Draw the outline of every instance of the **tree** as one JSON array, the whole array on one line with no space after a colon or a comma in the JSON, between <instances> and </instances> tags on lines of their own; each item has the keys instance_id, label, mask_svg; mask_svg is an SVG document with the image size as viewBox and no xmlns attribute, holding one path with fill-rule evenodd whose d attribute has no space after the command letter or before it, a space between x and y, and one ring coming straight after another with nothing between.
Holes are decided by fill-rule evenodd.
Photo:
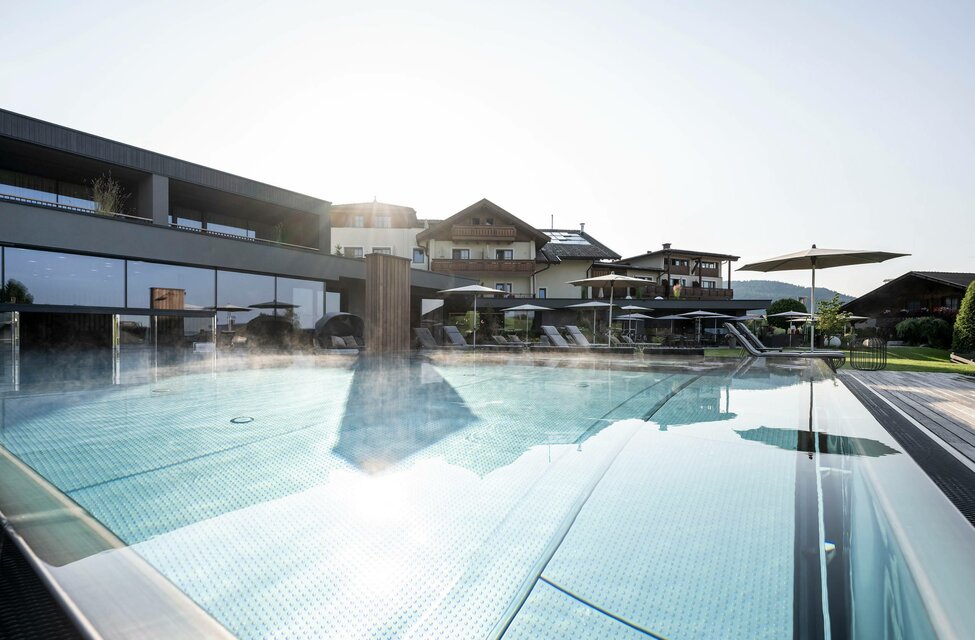
<instances>
[{"instance_id":1,"label":"tree","mask_svg":"<svg viewBox=\"0 0 975 640\"><path fill-rule=\"evenodd\" d=\"M970 354L975 353L975 281L971 281L968 287L955 320L953 332L952 351L961 354Z\"/></svg>"},{"instance_id":2,"label":"tree","mask_svg":"<svg viewBox=\"0 0 975 640\"><path fill-rule=\"evenodd\" d=\"M15 304L32 304L34 299L33 296L22 282L14 279L9 279L6 284L0 287L0 302Z\"/></svg>"},{"instance_id":3,"label":"tree","mask_svg":"<svg viewBox=\"0 0 975 640\"><path fill-rule=\"evenodd\" d=\"M838 292L831 300L823 300L818 302L818 321L816 325L817 332L824 337L838 335L843 331L845 323L850 314L846 313L840 312L841 303Z\"/></svg>"},{"instance_id":4,"label":"tree","mask_svg":"<svg viewBox=\"0 0 975 640\"><path fill-rule=\"evenodd\" d=\"M125 213L124 208L126 202L129 198L130 194L125 193L119 181L113 178L110 171L107 176L104 174L91 181L92 198L96 207L96 212L106 215L118 213Z\"/></svg>"},{"instance_id":5,"label":"tree","mask_svg":"<svg viewBox=\"0 0 975 640\"><path fill-rule=\"evenodd\" d=\"M806 313L807 309L805 305L797 300L792 298L785 298L774 301L768 308L767 313L768 316L779 313L790 311L796 311ZM786 329L790 321L786 318L778 318L768 317L768 322L770 326Z\"/></svg>"},{"instance_id":6,"label":"tree","mask_svg":"<svg viewBox=\"0 0 975 640\"><path fill-rule=\"evenodd\" d=\"M344 256L343 248L340 244L336 244L333 251L333 255L341 257Z\"/></svg>"}]
</instances>

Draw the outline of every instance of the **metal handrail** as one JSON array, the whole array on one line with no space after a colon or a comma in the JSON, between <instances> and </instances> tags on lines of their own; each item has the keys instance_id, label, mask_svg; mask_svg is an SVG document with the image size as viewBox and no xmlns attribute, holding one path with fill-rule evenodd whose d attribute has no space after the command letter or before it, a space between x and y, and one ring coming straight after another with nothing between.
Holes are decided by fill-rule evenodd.
<instances>
[{"instance_id":1,"label":"metal handrail","mask_svg":"<svg viewBox=\"0 0 975 640\"><path fill-rule=\"evenodd\" d=\"M67 211L73 213L79 213L85 215L107 218L118 218L129 221L152 224L151 220L143 217L126 214L111 212L101 212L96 210L44 200L23 197L0 193L0 200L6 200L28 205Z\"/></svg>"},{"instance_id":2,"label":"metal handrail","mask_svg":"<svg viewBox=\"0 0 975 640\"><path fill-rule=\"evenodd\" d=\"M53 209L95 217L118 219L128 222L133 222L141 224L153 224L152 219L126 214L101 212L90 209L48 201L0 193L0 199L27 205ZM188 231L232 239L252 242L267 245L314 251L319 252L319 248L257 238L250 238L242 236L170 223L167 227L183 231Z\"/></svg>"}]
</instances>

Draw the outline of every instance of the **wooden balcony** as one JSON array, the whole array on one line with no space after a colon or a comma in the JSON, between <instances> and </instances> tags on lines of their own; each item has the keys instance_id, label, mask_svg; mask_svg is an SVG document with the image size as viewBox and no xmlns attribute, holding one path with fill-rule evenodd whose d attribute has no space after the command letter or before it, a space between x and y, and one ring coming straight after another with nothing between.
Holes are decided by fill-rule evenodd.
<instances>
[{"instance_id":1,"label":"wooden balcony","mask_svg":"<svg viewBox=\"0 0 975 640\"><path fill-rule=\"evenodd\" d=\"M516 237L516 228L512 226L472 225L454 225L451 230L451 241L458 241L503 242L505 243L514 242Z\"/></svg>"},{"instance_id":2,"label":"wooden balcony","mask_svg":"<svg viewBox=\"0 0 975 640\"><path fill-rule=\"evenodd\" d=\"M489 274L509 274L529 276L534 272L535 262L531 260L465 260L443 259L432 259L431 264L431 270L440 273L461 275L478 273Z\"/></svg>"}]
</instances>

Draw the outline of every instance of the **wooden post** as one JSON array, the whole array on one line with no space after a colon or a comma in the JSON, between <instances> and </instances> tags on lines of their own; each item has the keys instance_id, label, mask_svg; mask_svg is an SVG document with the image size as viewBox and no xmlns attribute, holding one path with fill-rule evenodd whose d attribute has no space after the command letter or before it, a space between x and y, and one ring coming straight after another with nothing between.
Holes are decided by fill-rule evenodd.
<instances>
[{"instance_id":1,"label":"wooden post","mask_svg":"<svg viewBox=\"0 0 975 640\"><path fill-rule=\"evenodd\" d=\"M365 342L367 352L372 354L406 352L410 349L410 259L384 254L373 254L365 255L366 267L365 298Z\"/></svg>"}]
</instances>

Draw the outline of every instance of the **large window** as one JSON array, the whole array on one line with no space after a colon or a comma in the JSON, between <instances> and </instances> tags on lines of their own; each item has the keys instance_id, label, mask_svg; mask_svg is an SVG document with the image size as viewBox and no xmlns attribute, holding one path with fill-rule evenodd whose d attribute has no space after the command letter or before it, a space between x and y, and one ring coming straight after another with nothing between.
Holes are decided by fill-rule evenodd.
<instances>
[{"instance_id":1,"label":"large window","mask_svg":"<svg viewBox=\"0 0 975 640\"><path fill-rule=\"evenodd\" d=\"M513 250L509 249L505 249L501 250L496 250L496 255L495 260L513 260Z\"/></svg>"},{"instance_id":2,"label":"large window","mask_svg":"<svg viewBox=\"0 0 975 640\"><path fill-rule=\"evenodd\" d=\"M217 306L224 307L232 305L239 307L250 307L257 304L270 302L274 300L275 290L274 276L252 274L226 271L218 271L217 280ZM239 326L259 316L262 309L253 309L248 311L234 312L234 319ZM263 309L265 313L272 313L274 309ZM219 318L217 322L222 322L224 318Z\"/></svg>"},{"instance_id":3,"label":"large window","mask_svg":"<svg viewBox=\"0 0 975 640\"><path fill-rule=\"evenodd\" d=\"M423 248L414 248L412 251L412 264L424 264L425 260L425 256Z\"/></svg>"},{"instance_id":4,"label":"large window","mask_svg":"<svg viewBox=\"0 0 975 640\"><path fill-rule=\"evenodd\" d=\"M452 249L452 259L457 260L470 260L470 249Z\"/></svg>"},{"instance_id":5,"label":"large window","mask_svg":"<svg viewBox=\"0 0 975 640\"><path fill-rule=\"evenodd\" d=\"M344 251L344 257L351 258L363 258L364 254L363 247L345 247L343 251Z\"/></svg>"},{"instance_id":6,"label":"large window","mask_svg":"<svg viewBox=\"0 0 975 640\"><path fill-rule=\"evenodd\" d=\"M127 291L127 306L139 308L184 309L203 309L215 305L215 275L214 270L137 261L129 261L128 266Z\"/></svg>"},{"instance_id":7,"label":"large window","mask_svg":"<svg viewBox=\"0 0 975 640\"><path fill-rule=\"evenodd\" d=\"M324 314L324 302L325 294L323 282L279 277L277 281L277 301L299 305L293 309L287 309L277 312L283 316L293 317L296 328L307 329L314 329L316 323Z\"/></svg>"},{"instance_id":8,"label":"large window","mask_svg":"<svg viewBox=\"0 0 975 640\"><path fill-rule=\"evenodd\" d=\"M72 305L122 307L125 303L124 279L124 264L123 260L73 254L12 248L7 247L4 252L5 276L8 285L10 280L15 280L23 286L17 289L22 300L16 301L23 303L29 300L34 304Z\"/></svg>"},{"instance_id":9,"label":"large window","mask_svg":"<svg viewBox=\"0 0 975 640\"><path fill-rule=\"evenodd\" d=\"M390 228L391 224L391 217L383 215L377 215L374 219L374 228Z\"/></svg>"}]
</instances>

